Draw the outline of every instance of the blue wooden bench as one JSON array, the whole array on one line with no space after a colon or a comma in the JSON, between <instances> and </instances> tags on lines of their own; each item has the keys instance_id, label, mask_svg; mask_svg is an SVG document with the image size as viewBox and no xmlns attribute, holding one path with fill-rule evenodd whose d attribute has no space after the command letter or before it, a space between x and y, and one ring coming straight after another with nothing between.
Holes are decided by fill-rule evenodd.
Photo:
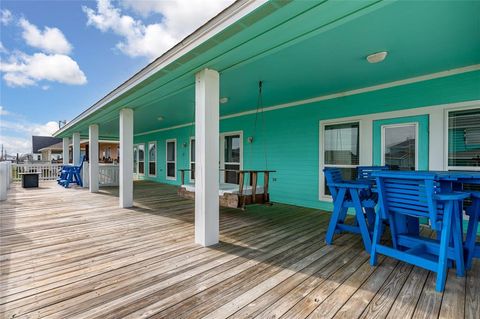
<instances>
[{"instance_id":1,"label":"blue wooden bench","mask_svg":"<svg viewBox=\"0 0 480 319\"><path fill-rule=\"evenodd\" d=\"M377 254L382 254L429 270L437 273L436 290L443 291L445 286L448 265L450 260L456 263L457 275L463 276L465 269L464 264L461 221L461 204L464 199L469 197L469 193L457 192L442 192L435 173L403 172L386 171L371 173L376 178L379 197L379 212L376 217L375 228L372 240L371 259L371 265L377 265ZM425 218L430 221L431 228L439 234L439 241L410 233L407 227L401 227L406 217ZM393 246L387 246L380 243L383 230L382 223L389 223Z\"/></svg>"},{"instance_id":2,"label":"blue wooden bench","mask_svg":"<svg viewBox=\"0 0 480 319\"><path fill-rule=\"evenodd\" d=\"M373 230L373 225L375 213L375 208L377 201L377 195L371 192L372 183L368 180L350 181L344 181L339 168L328 167L324 169L326 182L332 196L334 206L326 236L326 244L333 244L333 238L335 234L344 231L361 234L366 251L370 251L371 247L371 233ZM355 219L353 224L346 224L345 220L349 208L355 209Z\"/></svg>"}]
</instances>

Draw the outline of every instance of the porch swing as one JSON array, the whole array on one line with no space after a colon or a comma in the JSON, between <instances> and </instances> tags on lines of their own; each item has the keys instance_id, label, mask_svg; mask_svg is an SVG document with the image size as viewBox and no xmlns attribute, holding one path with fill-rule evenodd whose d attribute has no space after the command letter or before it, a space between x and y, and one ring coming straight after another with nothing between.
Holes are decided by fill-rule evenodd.
<instances>
[{"instance_id":1,"label":"porch swing","mask_svg":"<svg viewBox=\"0 0 480 319\"><path fill-rule=\"evenodd\" d=\"M232 208L238 208L245 210L247 205L258 204L271 205L269 190L269 178L271 173L275 173L277 171L268 169L267 152L267 147L265 133L265 125L264 112L262 100L262 92L263 82L259 80L258 87L258 92L257 105L254 124L254 132L253 137L255 137L257 132L257 125L259 114L262 118L262 128L265 163L265 169L261 170L253 169L240 169L236 170L228 169L220 169L221 172L226 173L236 174L238 182L238 184L224 182L220 182L219 189L219 200L220 206ZM185 183L185 173L189 172L194 175L194 170L190 169L179 169L181 176L181 185L178 190L178 194L184 198L195 199L195 183ZM249 138L250 148L250 160L252 155L252 148L253 138ZM263 184L259 185L258 180L263 173Z\"/></svg>"}]
</instances>

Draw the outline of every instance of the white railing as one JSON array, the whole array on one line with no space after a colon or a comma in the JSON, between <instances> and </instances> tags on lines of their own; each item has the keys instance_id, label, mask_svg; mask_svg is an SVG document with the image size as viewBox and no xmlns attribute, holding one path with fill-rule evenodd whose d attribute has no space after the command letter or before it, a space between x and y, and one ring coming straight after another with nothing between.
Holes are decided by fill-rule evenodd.
<instances>
[{"instance_id":1,"label":"white railing","mask_svg":"<svg viewBox=\"0 0 480 319\"><path fill-rule=\"evenodd\" d=\"M9 187L10 189L10 184L12 181L11 166L11 162L9 162L3 161L5 162L0 162L0 201L8 199L7 198L7 194Z\"/></svg>"},{"instance_id":2,"label":"white railing","mask_svg":"<svg viewBox=\"0 0 480 319\"><path fill-rule=\"evenodd\" d=\"M99 186L118 186L119 184L119 165L115 164L99 164Z\"/></svg>"},{"instance_id":3,"label":"white railing","mask_svg":"<svg viewBox=\"0 0 480 319\"><path fill-rule=\"evenodd\" d=\"M42 180L56 180L59 175L59 173L63 164L41 163L32 163L20 164L12 163L12 177L13 181L21 181L21 173L36 172L40 172L39 179Z\"/></svg>"}]
</instances>

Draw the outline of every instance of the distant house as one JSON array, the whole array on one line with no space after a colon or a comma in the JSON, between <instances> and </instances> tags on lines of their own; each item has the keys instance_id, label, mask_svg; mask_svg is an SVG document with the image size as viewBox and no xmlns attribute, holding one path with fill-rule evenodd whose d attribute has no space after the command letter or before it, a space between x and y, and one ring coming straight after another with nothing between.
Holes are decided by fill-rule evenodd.
<instances>
[{"instance_id":1,"label":"distant house","mask_svg":"<svg viewBox=\"0 0 480 319\"><path fill-rule=\"evenodd\" d=\"M34 161L51 161L52 159L56 160L62 157L62 139L49 136L32 136L32 153Z\"/></svg>"},{"instance_id":2,"label":"distant house","mask_svg":"<svg viewBox=\"0 0 480 319\"><path fill-rule=\"evenodd\" d=\"M59 143L54 144L40 149L39 151L41 155L41 160L46 161L61 161L63 157L62 152L63 154L63 142L59 142Z\"/></svg>"}]
</instances>

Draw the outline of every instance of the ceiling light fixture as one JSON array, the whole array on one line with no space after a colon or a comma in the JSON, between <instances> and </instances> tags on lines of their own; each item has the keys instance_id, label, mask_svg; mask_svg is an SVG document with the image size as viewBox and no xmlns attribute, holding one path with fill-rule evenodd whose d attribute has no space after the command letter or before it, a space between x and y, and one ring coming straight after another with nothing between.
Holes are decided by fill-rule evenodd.
<instances>
[{"instance_id":1,"label":"ceiling light fixture","mask_svg":"<svg viewBox=\"0 0 480 319\"><path fill-rule=\"evenodd\" d=\"M378 52L367 56L366 58L368 62L373 64L376 63L382 62L386 57L388 53L387 51L381 51L383 52Z\"/></svg>"}]
</instances>

